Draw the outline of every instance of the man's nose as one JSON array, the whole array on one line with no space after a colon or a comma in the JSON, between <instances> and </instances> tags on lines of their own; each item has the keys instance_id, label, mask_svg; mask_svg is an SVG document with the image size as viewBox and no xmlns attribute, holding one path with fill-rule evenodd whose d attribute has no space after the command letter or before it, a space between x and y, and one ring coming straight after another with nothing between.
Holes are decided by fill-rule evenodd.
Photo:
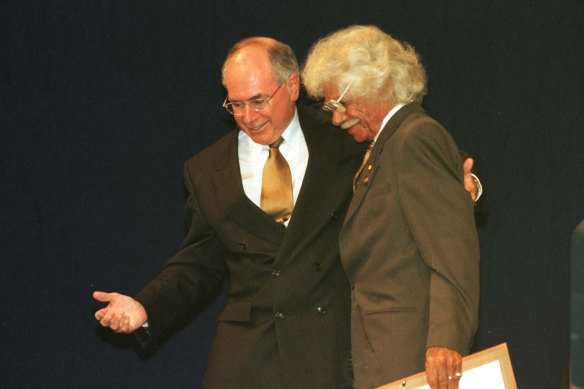
<instances>
[{"instance_id":1,"label":"man's nose","mask_svg":"<svg viewBox=\"0 0 584 389\"><path fill-rule=\"evenodd\" d=\"M242 114L242 119L244 123L250 123L256 120L258 112L251 108L249 104L245 104Z\"/></svg>"},{"instance_id":2,"label":"man's nose","mask_svg":"<svg viewBox=\"0 0 584 389\"><path fill-rule=\"evenodd\" d=\"M338 126L346 120L346 114L337 110L333 112L332 119L332 124L336 126Z\"/></svg>"}]
</instances>

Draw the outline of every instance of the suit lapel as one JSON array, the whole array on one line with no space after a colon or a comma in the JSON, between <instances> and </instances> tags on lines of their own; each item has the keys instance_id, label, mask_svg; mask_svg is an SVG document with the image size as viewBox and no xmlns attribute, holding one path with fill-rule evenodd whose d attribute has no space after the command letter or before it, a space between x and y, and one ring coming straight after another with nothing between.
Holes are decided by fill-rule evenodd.
<instances>
[{"instance_id":1,"label":"suit lapel","mask_svg":"<svg viewBox=\"0 0 584 389\"><path fill-rule=\"evenodd\" d=\"M342 198L346 195L336 186L340 157L339 153L342 148L334 142L340 143L340 137L336 136L332 137L323 136L325 132L318 123L305 115L300 115L300 122L309 152L309 159L301 190L298 197L282 246L282 252L289 253L302 248L297 246L299 242L308 242L311 234L317 234L323 223L328 223L331 216L331 208L338 203L336 197ZM331 193L336 190L340 193ZM346 178L348 183L351 178Z\"/></svg>"},{"instance_id":2,"label":"suit lapel","mask_svg":"<svg viewBox=\"0 0 584 389\"><path fill-rule=\"evenodd\" d=\"M259 237L279 245L285 231L284 227L274 221L249 199L244 192L238 158L238 132L234 131L230 136L226 146L226 150L218 153L219 156L214 177L218 195L221 205L226 211L227 215L233 219L240 227Z\"/></svg>"},{"instance_id":3,"label":"suit lapel","mask_svg":"<svg viewBox=\"0 0 584 389\"><path fill-rule=\"evenodd\" d=\"M363 171L360 183L356 188L345 219L343 226L346 225L359 208L369 188L369 184L372 180L378 165L378 158L385 145L402 124L407 117L416 112L424 112L422 107L417 103L411 103L406 105L396 112L390 120L386 124L377 140L365 167Z\"/></svg>"}]
</instances>

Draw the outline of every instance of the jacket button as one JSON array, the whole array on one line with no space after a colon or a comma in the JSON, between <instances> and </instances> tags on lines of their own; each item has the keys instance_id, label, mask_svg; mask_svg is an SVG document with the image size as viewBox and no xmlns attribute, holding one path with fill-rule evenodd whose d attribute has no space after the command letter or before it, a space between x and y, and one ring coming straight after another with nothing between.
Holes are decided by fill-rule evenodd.
<instances>
[{"instance_id":1,"label":"jacket button","mask_svg":"<svg viewBox=\"0 0 584 389\"><path fill-rule=\"evenodd\" d=\"M337 213L333 211L330 215L331 218L334 219L338 219L338 215Z\"/></svg>"},{"instance_id":2,"label":"jacket button","mask_svg":"<svg viewBox=\"0 0 584 389\"><path fill-rule=\"evenodd\" d=\"M322 268L320 263L314 263L314 265L313 265L315 270L318 272L319 272L323 269Z\"/></svg>"},{"instance_id":3,"label":"jacket button","mask_svg":"<svg viewBox=\"0 0 584 389\"><path fill-rule=\"evenodd\" d=\"M275 269L272 269L271 275L274 277L279 277L281 273L282 272L278 269L274 268Z\"/></svg>"},{"instance_id":4,"label":"jacket button","mask_svg":"<svg viewBox=\"0 0 584 389\"><path fill-rule=\"evenodd\" d=\"M322 315L326 315L327 314L327 310L326 307L320 306L317 307L317 312Z\"/></svg>"},{"instance_id":5,"label":"jacket button","mask_svg":"<svg viewBox=\"0 0 584 389\"><path fill-rule=\"evenodd\" d=\"M240 242L239 245L239 250L241 251L245 251L247 248L247 244L244 242Z\"/></svg>"},{"instance_id":6,"label":"jacket button","mask_svg":"<svg viewBox=\"0 0 584 389\"><path fill-rule=\"evenodd\" d=\"M285 316L284 315L282 312L276 312L274 316L275 316L276 319L280 320L284 319Z\"/></svg>"}]
</instances>

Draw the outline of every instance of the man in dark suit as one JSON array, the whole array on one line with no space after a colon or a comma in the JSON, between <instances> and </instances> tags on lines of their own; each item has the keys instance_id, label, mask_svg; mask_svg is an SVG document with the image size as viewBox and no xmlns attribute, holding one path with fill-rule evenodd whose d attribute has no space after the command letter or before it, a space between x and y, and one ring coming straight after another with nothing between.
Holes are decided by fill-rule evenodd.
<instances>
[{"instance_id":1,"label":"man in dark suit","mask_svg":"<svg viewBox=\"0 0 584 389\"><path fill-rule=\"evenodd\" d=\"M351 179L360 162L363 148L330 124L327 117L295 110L300 84L296 60L290 47L268 38L251 38L235 44L223 66L223 82L229 94L224 105L234 117L240 130L232 132L185 163L184 176L187 191L186 210L187 234L179 252L169 260L161 274L133 298L115 293L95 292L94 297L110 304L95 314L101 324L121 333L130 333L146 324L151 338L156 339L169 330L177 320L197 310L214 297L225 276L229 277L230 289L228 302L220 317L204 380L204 386L210 388L351 387L349 285L339 261L337 237L352 192ZM292 216L276 221L261 209L262 170L268 156L268 147L282 136L284 140L279 149L290 167L294 204Z\"/></svg>"},{"instance_id":2,"label":"man in dark suit","mask_svg":"<svg viewBox=\"0 0 584 389\"><path fill-rule=\"evenodd\" d=\"M457 388L461 372L461 356L468 353L478 324L479 262L478 240L473 217L473 204L464 188L462 163L454 141L443 127L425 113L419 103L426 92L425 72L414 49L402 44L373 26L353 26L324 37L311 49L302 74L304 84L310 96L325 98L324 108L333 112L332 123L346 129L358 142L372 142L362 169L355 179L354 194L339 236L341 259L352 288L351 341L355 387L370 388L396 380L425 369L431 389Z\"/></svg>"}]
</instances>

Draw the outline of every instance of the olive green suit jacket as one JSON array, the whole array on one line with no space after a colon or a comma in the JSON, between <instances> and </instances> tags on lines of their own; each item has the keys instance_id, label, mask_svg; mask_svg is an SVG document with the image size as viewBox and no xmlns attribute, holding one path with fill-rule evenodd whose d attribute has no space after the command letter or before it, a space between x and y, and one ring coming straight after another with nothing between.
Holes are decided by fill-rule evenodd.
<instances>
[{"instance_id":1,"label":"olive green suit jacket","mask_svg":"<svg viewBox=\"0 0 584 389\"><path fill-rule=\"evenodd\" d=\"M463 173L458 149L446 130L426 114L419 104L413 103L401 108L389 121L382 131L359 181L340 234L341 260L352 287L351 338L355 386L361 388L377 386L423 370L426 348L434 346L444 346L464 354L469 351L477 327L479 288L479 250L471 198L462 185Z\"/></svg>"}]
</instances>

